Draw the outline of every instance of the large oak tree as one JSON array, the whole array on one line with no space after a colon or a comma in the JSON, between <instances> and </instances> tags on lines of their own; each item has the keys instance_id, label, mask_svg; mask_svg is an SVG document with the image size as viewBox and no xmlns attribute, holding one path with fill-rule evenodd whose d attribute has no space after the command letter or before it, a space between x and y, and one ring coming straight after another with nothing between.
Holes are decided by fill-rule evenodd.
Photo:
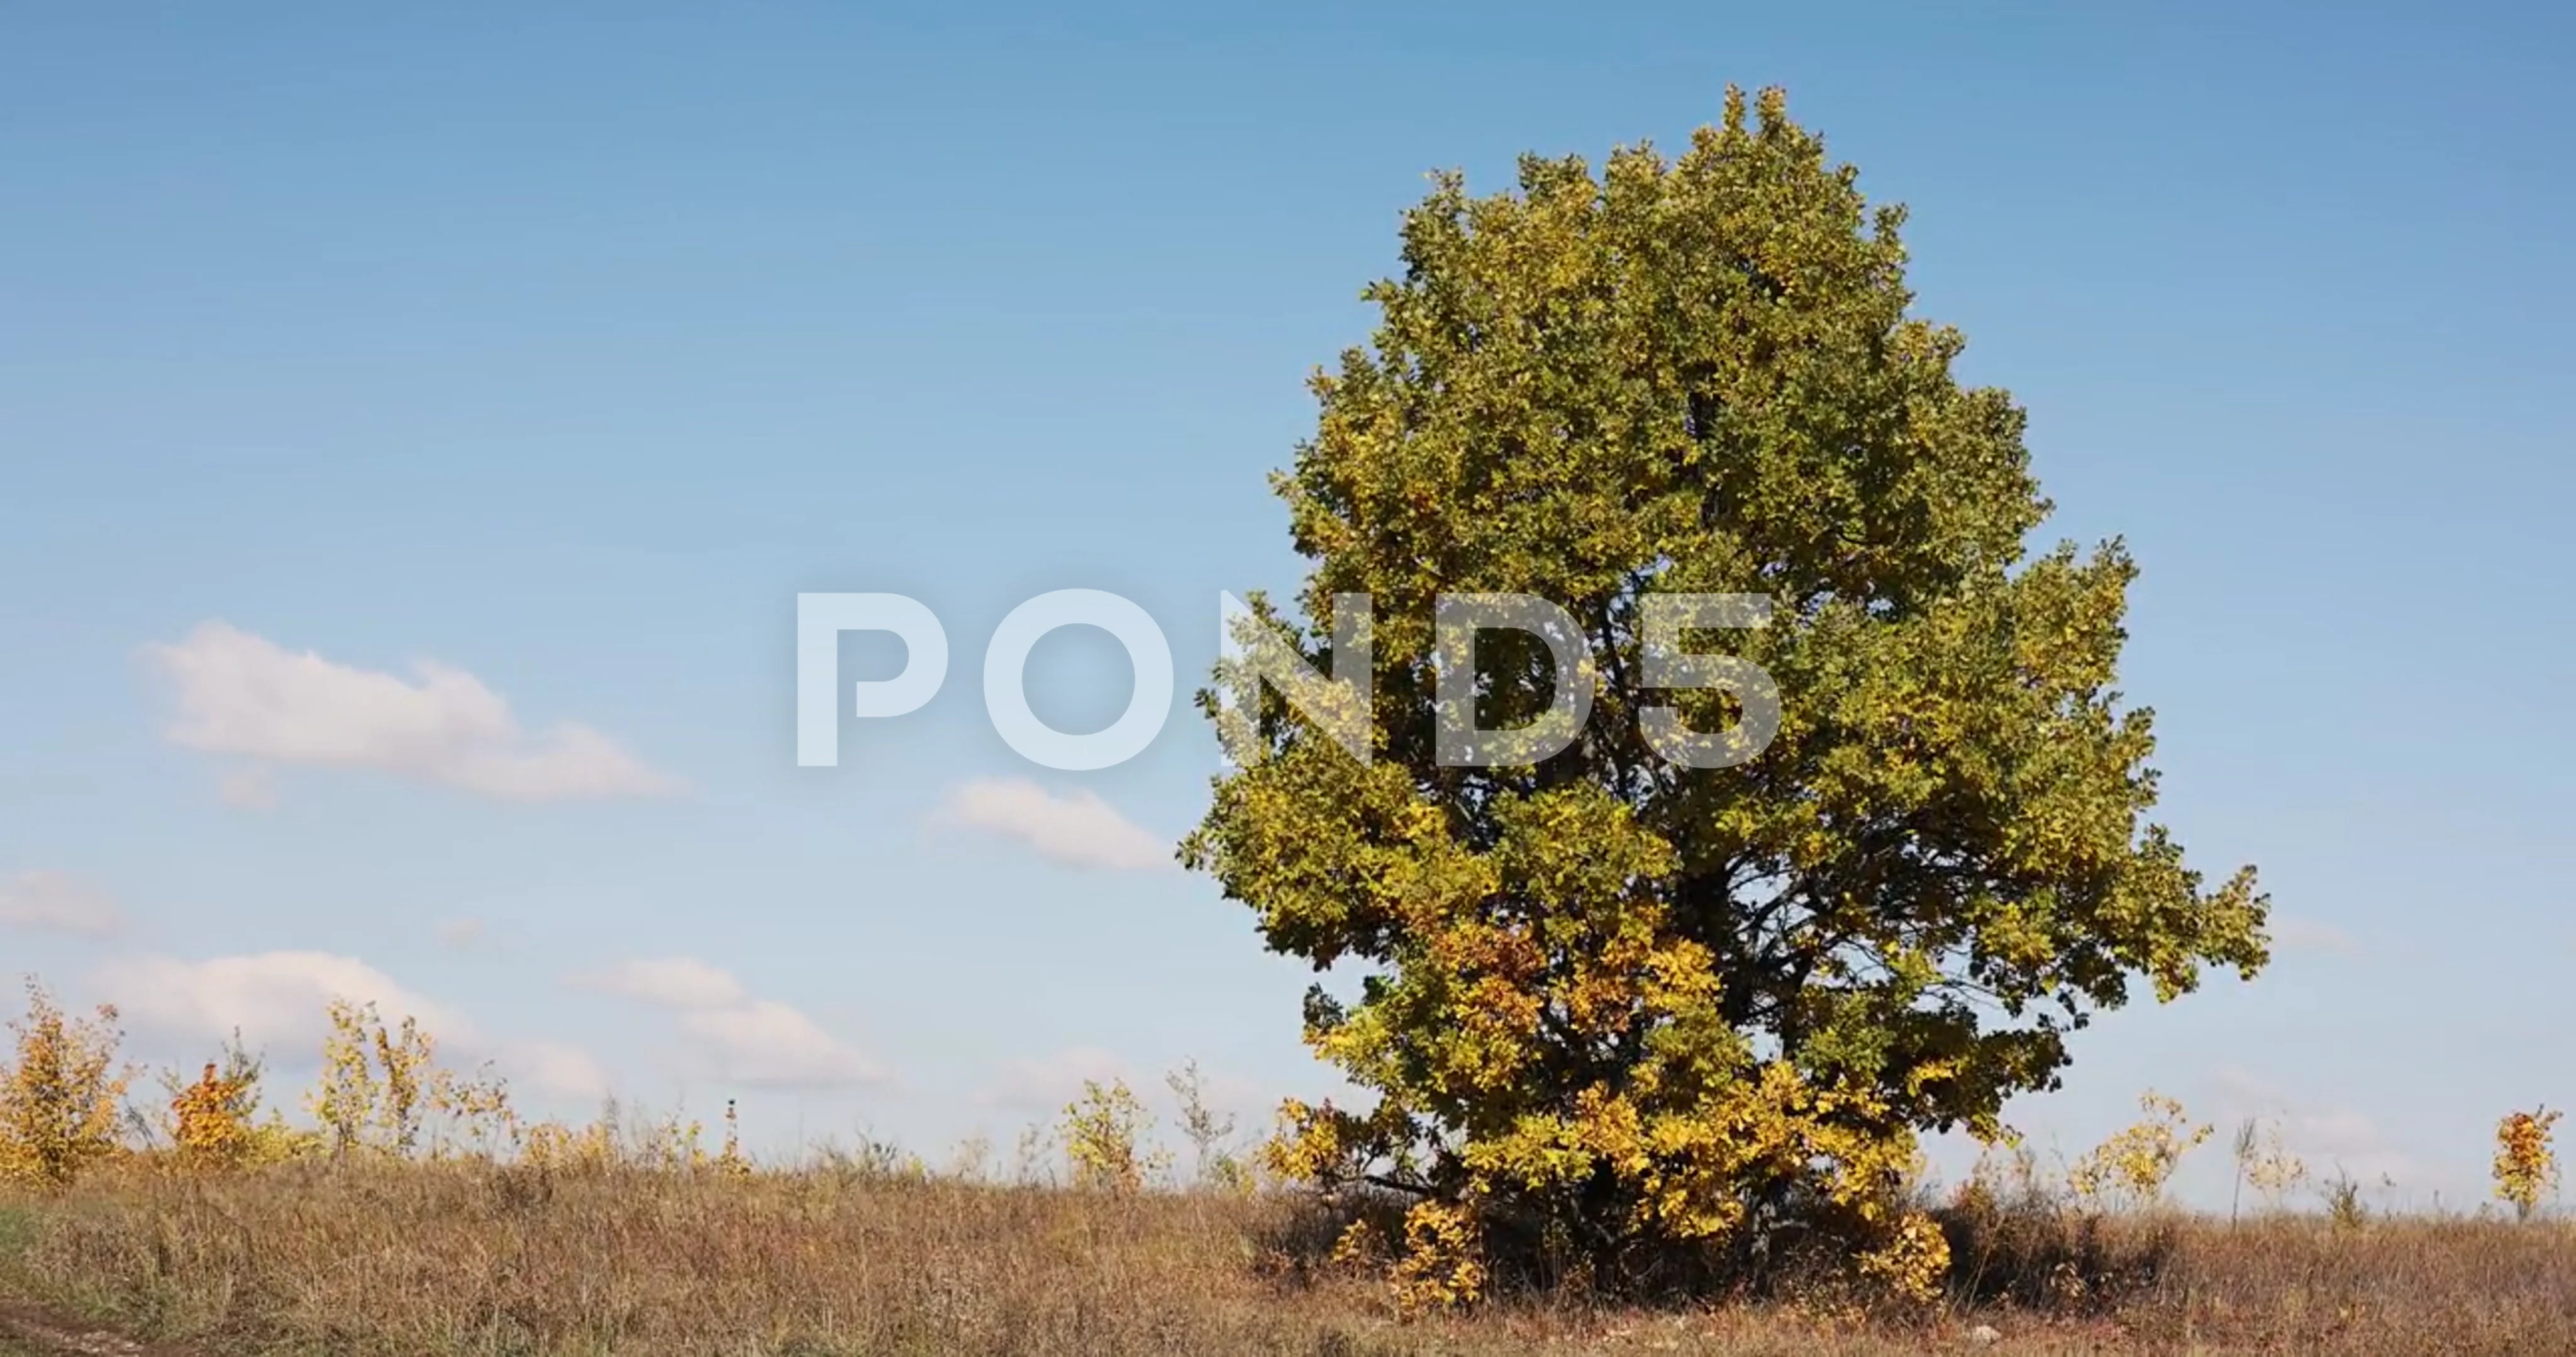
<instances>
[{"instance_id":1,"label":"large oak tree","mask_svg":"<svg viewBox=\"0 0 2576 1357\"><path fill-rule=\"evenodd\" d=\"M1741 96L1677 158L1623 148L1596 175L1580 159L1524 159L1517 192L1474 198L1450 175L1403 221L1403 276L1371 286L1377 332L1315 381L1320 422L1277 483L1305 557L1304 626L1257 609L1311 664L1331 665L1333 596L1367 593L1375 610L1366 764L1266 687L1246 695L1254 742L1183 853L1254 911L1268 946L1360 980L1310 994L1307 1041L1377 1099L1373 1108L1297 1107L1279 1162L1317 1179L1372 1181L1612 1265L1742 1240L1780 1210L1899 1223L1889 1192L1923 1130L1992 1130L2006 1098L2056 1084L2070 1031L2144 987L2169 1000L2218 965L2249 976L2266 961L2265 905L2249 868L2211 887L2156 823L2149 713L2113 690L2132 563L2119 543L2025 552L2046 515L2011 396L1954 379L1961 334L1910 314L1898 209L1870 205L1770 91L1749 115ZM1444 767L1435 741L1434 601L1464 591L1531 593L1564 606L1587 636L1601 691L1576 741L1532 766ZM1671 706L1693 730L1725 730L1744 710L1727 692L1645 687L1640 600L1671 592L1765 594L1769 626L1692 638L1760 664L1782 697L1777 738L1741 767L1691 769L1660 758L1640 730L1640 709ZM1549 706L1554 672L1532 637L1488 632L1476 649L1484 723L1509 725Z\"/></svg>"}]
</instances>

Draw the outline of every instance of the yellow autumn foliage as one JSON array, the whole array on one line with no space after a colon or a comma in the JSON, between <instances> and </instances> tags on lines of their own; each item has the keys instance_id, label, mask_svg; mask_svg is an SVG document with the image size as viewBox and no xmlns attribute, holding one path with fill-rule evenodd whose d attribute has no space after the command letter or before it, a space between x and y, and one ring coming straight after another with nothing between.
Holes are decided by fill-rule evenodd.
<instances>
[{"instance_id":1,"label":"yellow autumn foliage","mask_svg":"<svg viewBox=\"0 0 2576 1357\"><path fill-rule=\"evenodd\" d=\"M2496 1134L2498 1146L2492 1169L2496 1195L2513 1206L2519 1219L2528 1219L2537 1211L2541 1198L2557 1182L2557 1165L2552 1142L2554 1127L2563 1114L2544 1108L2531 1112L2514 1111L2499 1123Z\"/></svg>"},{"instance_id":2,"label":"yellow autumn foliage","mask_svg":"<svg viewBox=\"0 0 2576 1357\"><path fill-rule=\"evenodd\" d=\"M15 1038L12 1062L0 1070L0 1177L57 1186L117 1152L120 1106L131 1075L118 1064L118 1010L102 1004L90 1018L69 1018L41 985L31 979L26 986L28 1012L10 1025Z\"/></svg>"},{"instance_id":3,"label":"yellow autumn foliage","mask_svg":"<svg viewBox=\"0 0 2576 1357\"><path fill-rule=\"evenodd\" d=\"M335 998L329 1002L321 1078L304 1100L332 1156L363 1152L401 1158L425 1151L435 1158L468 1148L489 1151L517 1137L517 1124L504 1083L487 1071L470 1074L439 1064L436 1039L409 1015L389 1025L373 1006Z\"/></svg>"},{"instance_id":4,"label":"yellow autumn foliage","mask_svg":"<svg viewBox=\"0 0 2576 1357\"><path fill-rule=\"evenodd\" d=\"M2081 1200L2094 1205L2152 1206L2162 1201L2165 1187L2184 1156L2211 1137L2213 1126L2191 1123L2180 1101L2150 1090L2140 1097L2142 1120L2118 1131L2077 1162L2069 1171L2069 1185Z\"/></svg>"},{"instance_id":5,"label":"yellow autumn foliage","mask_svg":"<svg viewBox=\"0 0 2576 1357\"><path fill-rule=\"evenodd\" d=\"M1085 1079L1083 1095L1064 1109L1059 1130L1073 1181L1077 1186L1122 1191L1140 1190L1151 1176L1169 1165L1164 1155L1143 1143L1151 1119L1140 1099L1121 1078L1105 1084Z\"/></svg>"}]
</instances>

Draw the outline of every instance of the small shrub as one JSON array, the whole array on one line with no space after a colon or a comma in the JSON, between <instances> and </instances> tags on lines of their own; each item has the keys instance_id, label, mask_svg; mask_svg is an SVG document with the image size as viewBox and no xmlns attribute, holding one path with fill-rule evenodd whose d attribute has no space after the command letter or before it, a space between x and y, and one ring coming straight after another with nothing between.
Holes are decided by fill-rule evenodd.
<instances>
[{"instance_id":1,"label":"small shrub","mask_svg":"<svg viewBox=\"0 0 2576 1357\"><path fill-rule=\"evenodd\" d=\"M1862 1275L1879 1283L1895 1296L1913 1304L1927 1304L1938 1298L1949 1273L1952 1259L1947 1240L1937 1222L1921 1212L1908 1212L1899 1217L1886 1242L1860 1256L1859 1269Z\"/></svg>"},{"instance_id":2,"label":"small shrub","mask_svg":"<svg viewBox=\"0 0 2576 1357\"><path fill-rule=\"evenodd\" d=\"M170 1100L170 1127L173 1152L182 1165L193 1170L236 1168L247 1156L252 1137L255 1110L257 1070L220 1069L210 1060L198 1080L178 1089Z\"/></svg>"},{"instance_id":3,"label":"small shrub","mask_svg":"<svg viewBox=\"0 0 2576 1357\"><path fill-rule=\"evenodd\" d=\"M316 1132L290 1127L273 1107L263 1119L261 1086L266 1072L263 1060L247 1051L237 1032L223 1049L221 1062L207 1062L197 1080L184 1084L176 1071L163 1071L160 1080L169 1097L166 1131L175 1165L187 1172L223 1171L282 1162L318 1151L323 1139Z\"/></svg>"},{"instance_id":4,"label":"small shrub","mask_svg":"<svg viewBox=\"0 0 2576 1357\"><path fill-rule=\"evenodd\" d=\"M520 1162L530 1167L549 1172L597 1171L618 1165L626 1156L612 1115L605 1115L580 1128L557 1121L541 1121L525 1128L517 1148Z\"/></svg>"},{"instance_id":5,"label":"small shrub","mask_svg":"<svg viewBox=\"0 0 2576 1357\"><path fill-rule=\"evenodd\" d=\"M2330 1219L2335 1228L2347 1230L2358 1229L2368 1223L2369 1210L2362 1197L2361 1184L2339 1167L2334 1177L2323 1182L2319 1187Z\"/></svg>"},{"instance_id":6,"label":"small shrub","mask_svg":"<svg viewBox=\"0 0 2576 1357\"><path fill-rule=\"evenodd\" d=\"M1132 1192L1143 1187L1149 1174L1164 1166L1164 1158L1141 1147L1150 1119L1145 1107L1123 1080L1114 1080L1106 1086L1086 1079L1083 1097L1066 1107L1061 1132L1074 1185Z\"/></svg>"},{"instance_id":7,"label":"small shrub","mask_svg":"<svg viewBox=\"0 0 2576 1357\"><path fill-rule=\"evenodd\" d=\"M1473 1304L1483 1296L1487 1276L1482 1256L1482 1233L1470 1208L1427 1200L1414 1206L1405 1217L1403 1250L1389 1276L1399 1311L1409 1315Z\"/></svg>"},{"instance_id":8,"label":"small shrub","mask_svg":"<svg viewBox=\"0 0 2576 1357\"><path fill-rule=\"evenodd\" d=\"M2552 1144L2553 1130L2562 1113L2544 1108L2531 1112L2514 1111L2499 1123L2496 1134L2498 1147L2492 1168L2496 1196L2514 1206L2517 1219L2527 1220L2537 1211L2541 1198L2557 1181L2557 1166Z\"/></svg>"},{"instance_id":9,"label":"small shrub","mask_svg":"<svg viewBox=\"0 0 2576 1357\"><path fill-rule=\"evenodd\" d=\"M2258 1118L2248 1118L2240 1125L2235 1138L2234 1148L2239 1186L2250 1183L2255 1188L2267 1211L2278 1212L2285 1204L2288 1196L2310 1176L2305 1162L2285 1148L2277 1122L2267 1124Z\"/></svg>"},{"instance_id":10,"label":"small shrub","mask_svg":"<svg viewBox=\"0 0 2576 1357\"><path fill-rule=\"evenodd\" d=\"M335 1158L361 1149L402 1159L424 1152L437 1158L462 1145L490 1153L519 1135L504 1083L487 1073L467 1076L437 1063L435 1038L408 1015L389 1027L372 1004L354 1004L334 998L325 1010L330 1029L324 1045L322 1077L305 1104L320 1126L322 1140Z\"/></svg>"},{"instance_id":11,"label":"small shrub","mask_svg":"<svg viewBox=\"0 0 2576 1357\"><path fill-rule=\"evenodd\" d=\"M2179 1101L2150 1090L2141 1096L2142 1120L2118 1132L2079 1161L2069 1172L2069 1184L2079 1199L2095 1207L2110 1204L2150 1207L2161 1203L2165 1187L2184 1156L2208 1139L2214 1130L2208 1124L2192 1125Z\"/></svg>"},{"instance_id":12,"label":"small shrub","mask_svg":"<svg viewBox=\"0 0 2576 1357\"><path fill-rule=\"evenodd\" d=\"M1232 1190L1247 1190L1253 1183L1248 1167L1228 1148L1237 1126L1234 1116L1218 1113L1207 1105L1204 1078L1195 1060L1167 1076L1167 1084L1178 1101L1182 1130L1194 1149L1194 1173L1200 1185Z\"/></svg>"},{"instance_id":13,"label":"small shrub","mask_svg":"<svg viewBox=\"0 0 2576 1357\"><path fill-rule=\"evenodd\" d=\"M116 1060L121 1037L114 1007L101 1004L90 1019L69 1019L39 983L27 981L28 1011L10 1026L15 1035L15 1061L0 1073L0 1177L54 1186L68 1183L84 1169L117 1153L121 1103L131 1076Z\"/></svg>"},{"instance_id":14,"label":"small shrub","mask_svg":"<svg viewBox=\"0 0 2576 1357\"><path fill-rule=\"evenodd\" d=\"M721 1151L715 1162L716 1169L725 1176L735 1178L748 1178L753 1172L751 1163L741 1150L738 1106L735 1100L728 1099L725 1106L724 1121L725 1133Z\"/></svg>"}]
</instances>

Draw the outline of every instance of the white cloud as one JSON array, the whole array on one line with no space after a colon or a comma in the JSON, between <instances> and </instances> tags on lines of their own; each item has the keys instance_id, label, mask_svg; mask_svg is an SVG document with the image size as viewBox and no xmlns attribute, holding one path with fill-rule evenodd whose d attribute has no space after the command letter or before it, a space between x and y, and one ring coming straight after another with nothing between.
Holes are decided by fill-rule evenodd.
<instances>
[{"instance_id":1,"label":"white cloud","mask_svg":"<svg viewBox=\"0 0 2576 1357\"><path fill-rule=\"evenodd\" d=\"M677 1025L695 1055L718 1078L748 1085L800 1087L844 1086L882 1082L887 1074L874 1060L834 1036L801 1011L780 1001L757 999L730 972L690 957L628 960L601 972L573 976L575 987L616 994L675 1011Z\"/></svg>"},{"instance_id":2,"label":"white cloud","mask_svg":"<svg viewBox=\"0 0 2576 1357\"><path fill-rule=\"evenodd\" d=\"M1159 1075L1145 1073L1116 1052L1096 1046L1075 1046L1041 1057L1002 1061L994 1078L973 1096L976 1104L1002 1111L1051 1118L1082 1097L1087 1082L1104 1086L1123 1081L1147 1106L1158 1109L1164 1118L1178 1122L1179 1098L1168 1082L1179 1070ZM1238 1135L1266 1125L1279 1103L1273 1091L1253 1081L1199 1067L1201 1105L1223 1120L1231 1120Z\"/></svg>"},{"instance_id":3,"label":"white cloud","mask_svg":"<svg viewBox=\"0 0 2576 1357\"><path fill-rule=\"evenodd\" d=\"M605 1097L611 1089L609 1077L600 1063L585 1050L568 1044L548 1041L524 1041L507 1044L493 1064L515 1086L522 1084L566 1098L597 1099Z\"/></svg>"},{"instance_id":4,"label":"white cloud","mask_svg":"<svg viewBox=\"0 0 2576 1357\"><path fill-rule=\"evenodd\" d=\"M2295 953L2352 954L2360 951L2358 942L2346 931L2322 921L2302 916L2274 914L2268 922L2273 942L2282 951Z\"/></svg>"},{"instance_id":5,"label":"white cloud","mask_svg":"<svg viewBox=\"0 0 2576 1357\"><path fill-rule=\"evenodd\" d=\"M387 1020L416 1016L434 1035L461 1040L470 1035L457 1017L356 958L309 951L281 951L192 962L163 956L109 960L100 967L100 986L124 1014L141 1022L177 1031L216 1034L239 1030L250 1045L318 1040L325 1027L324 1010L331 999L375 1004Z\"/></svg>"},{"instance_id":6,"label":"white cloud","mask_svg":"<svg viewBox=\"0 0 2576 1357\"><path fill-rule=\"evenodd\" d=\"M461 917L442 921L437 927L436 931L439 942L450 949L471 950L481 945L486 940L486 928L478 918Z\"/></svg>"},{"instance_id":7,"label":"white cloud","mask_svg":"<svg viewBox=\"0 0 2576 1357\"><path fill-rule=\"evenodd\" d=\"M560 723L540 733L522 731L505 700L468 672L425 661L415 665L416 681L334 663L312 652L295 653L221 622L207 622L176 645L152 645L145 653L174 684L177 711L166 733L173 742L198 751L254 759L253 767L228 774L222 787L227 802L255 807L275 798L262 764L374 769L410 776L497 799L529 801L657 795L678 790L677 781L643 764L607 736L579 724Z\"/></svg>"},{"instance_id":8,"label":"white cloud","mask_svg":"<svg viewBox=\"0 0 2576 1357\"><path fill-rule=\"evenodd\" d=\"M115 901L102 890L64 872L45 870L31 870L0 878L0 926L95 935L113 934L123 926L122 914Z\"/></svg>"},{"instance_id":9,"label":"white cloud","mask_svg":"<svg viewBox=\"0 0 2576 1357\"><path fill-rule=\"evenodd\" d=\"M2222 1068L2216 1077L2222 1115L2230 1122L2246 1117L2257 1117L2278 1128L2284 1146L2304 1160L2313 1175L2322 1180L2340 1171L2365 1184L2375 1184L2385 1177L2406 1185L2424 1179L2420 1165L2386 1137L2369 1116L2348 1106L2303 1104L2284 1089L2238 1066Z\"/></svg>"},{"instance_id":10,"label":"white cloud","mask_svg":"<svg viewBox=\"0 0 2576 1357\"><path fill-rule=\"evenodd\" d=\"M713 1056L724 1077L743 1084L806 1087L878 1083L886 1077L882 1067L831 1035L801 1011L775 1001L761 1000L739 1005L691 1010L680 1015L679 1026Z\"/></svg>"},{"instance_id":11,"label":"white cloud","mask_svg":"<svg viewBox=\"0 0 2576 1357\"><path fill-rule=\"evenodd\" d=\"M1031 780L1015 779L978 779L951 789L932 818L934 824L983 830L1022 841L1047 859L1078 867L1126 871L1164 870L1174 866L1171 845L1129 820L1093 792L1079 789L1058 797Z\"/></svg>"},{"instance_id":12,"label":"white cloud","mask_svg":"<svg viewBox=\"0 0 2576 1357\"><path fill-rule=\"evenodd\" d=\"M683 1010L724 1007L743 1003L749 996L738 980L726 971L691 957L626 960L600 973L575 977L575 985L640 1000L659 1006Z\"/></svg>"},{"instance_id":13,"label":"white cloud","mask_svg":"<svg viewBox=\"0 0 2576 1357\"><path fill-rule=\"evenodd\" d=\"M512 1083L556 1095L589 1099L604 1096L610 1087L605 1070L584 1050L567 1044L536 1040L489 1041L458 1013L424 997L358 958L308 951L283 951L194 961L163 957L116 958L99 966L96 985L129 1018L142 1025L188 1036L218 1036L237 1031L251 1047L314 1049L326 1034L326 1006L334 999L373 1005L388 1024L415 1017L438 1040L444 1062L464 1067L486 1060Z\"/></svg>"},{"instance_id":14,"label":"white cloud","mask_svg":"<svg viewBox=\"0 0 2576 1357\"><path fill-rule=\"evenodd\" d=\"M1079 1098L1086 1081L1107 1084L1115 1080L1127 1080L1133 1088L1135 1081L1126 1062L1113 1052L1097 1047L1074 1047L1040 1059L1006 1060L996 1081L979 1096L978 1101L999 1108L1053 1112Z\"/></svg>"}]
</instances>

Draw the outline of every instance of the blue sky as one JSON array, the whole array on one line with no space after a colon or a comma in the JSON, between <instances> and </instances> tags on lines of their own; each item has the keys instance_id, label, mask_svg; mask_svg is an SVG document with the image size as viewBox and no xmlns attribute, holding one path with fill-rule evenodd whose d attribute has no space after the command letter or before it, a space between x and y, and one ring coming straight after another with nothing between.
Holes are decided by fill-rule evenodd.
<instances>
[{"instance_id":1,"label":"blue sky","mask_svg":"<svg viewBox=\"0 0 2576 1357\"><path fill-rule=\"evenodd\" d=\"M1019 761L983 717L982 642L1021 599L1064 586L1119 591L1161 620L1188 686L1215 651L1216 590L1288 586L1298 567L1264 480L1311 425L1304 375L1367 331L1358 288L1394 267L1394 220L1440 166L1501 188L1515 154L1679 142L1734 84L1777 84L1876 198L1909 203L1919 311L1967 331L1966 375L2016 392L2060 536L2125 535L2142 563L2124 687L2159 712L2168 819L2207 869L2258 862L2285 922L2275 970L2088 1033L2065 1092L2015 1109L2040 1146L2090 1144L2151 1084L2214 1116L2274 1109L2312 1159L2453 1201L2478 1190L2493 1121L2509 1107L2576 1098L2576 1074L2541 1039L2576 1016L2559 818L2570 801L2570 607L2554 566L2568 471L2570 16L2546 9L2166 8L1670 7L1601 14L1488 3L1474 7L961 9L558 7L389 15L315 6L16 9L0 37L0 910L0 967L126 1004L138 1051L192 1059L212 1026L247 1021L291 1067L299 986L379 986L436 1011L540 1101L579 1111L595 1086L705 1108L735 1093L770 1141L870 1126L931 1150L980 1128L1004 1142L1084 1073L1202 1061L1241 1105L1331 1086L1293 1039L1303 977L1201 879L1135 864L1125 826L1167 841L1197 818L1216 752L1185 703L1146 756L1102 773L1056 774ZM838 770L793 766L792 599L799 590L897 590L932 605L951 637L950 682L923 712L855 734ZM1042 717L1097 727L1125 705L1125 661L1105 636L1066 630L1040 645L1029 682ZM2215 1199L2215 1152L2188 1172Z\"/></svg>"}]
</instances>

